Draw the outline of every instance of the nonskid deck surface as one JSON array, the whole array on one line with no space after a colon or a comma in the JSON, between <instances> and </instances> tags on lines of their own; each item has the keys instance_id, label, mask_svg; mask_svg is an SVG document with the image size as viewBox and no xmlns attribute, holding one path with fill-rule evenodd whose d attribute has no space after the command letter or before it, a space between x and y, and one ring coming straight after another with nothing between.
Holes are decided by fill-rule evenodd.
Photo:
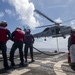
<instances>
[{"instance_id":1,"label":"nonskid deck surface","mask_svg":"<svg viewBox=\"0 0 75 75\"><path fill-rule=\"evenodd\" d=\"M7 70L3 69L3 60L0 54L0 75L75 75L75 71L72 69L71 68L68 64L67 59L67 53L60 53L56 54L58 53L54 54L56 53L50 53L52 52L48 53L50 52L47 53L52 55L50 56L39 53L34 53L34 57L35 61L36 62L30 63L31 60L29 55L28 58L28 62L23 65L25 66L21 66L19 65L20 61L19 57L16 53L15 56L15 60L14 58L16 66L12 67L11 66L9 70ZM8 60L9 65L10 65L10 61ZM8 56L9 58L9 55Z\"/></svg>"}]
</instances>

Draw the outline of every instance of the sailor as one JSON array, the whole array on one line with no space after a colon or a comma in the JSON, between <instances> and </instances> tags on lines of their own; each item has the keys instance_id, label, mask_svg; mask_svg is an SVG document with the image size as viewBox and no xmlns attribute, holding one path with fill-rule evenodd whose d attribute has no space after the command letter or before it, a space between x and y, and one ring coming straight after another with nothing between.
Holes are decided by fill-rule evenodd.
<instances>
[{"instance_id":1,"label":"sailor","mask_svg":"<svg viewBox=\"0 0 75 75\"><path fill-rule=\"evenodd\" d=\"M71 35L68 39L68 51L70 51L71 41Z\"/></svg>"},{"instance_id":2,"label":"sailor","mask_svg":"<svg viewBox=\"0 0 75 75\"><path fill-rule=\"evenodd\" d=\"M33 48L34 38L32 34L29 33L31 32L30 29L27 29L25 32L24 41L25 45L24 50L25 58L25 62L27 62L28 49L30 49L31 61L32 62L34 62L33 55Z\"/></svg>"},{"instance_id":3,"label":"sailor","mask_svg":"<svg viewBox=\"0 0 75 75\"><path fill-rule=\"evenodd\" d=\"M10 54L10 59L9 59L11 63L11 66L15 66L14 57L15 50L18 48L19 50L20 60L20 62L21 60L20 65L24 65L23 52L22 48L23 49L24 34L24 33L20 27L18 27L15 29L16 30L12 32L11 40L14 42L11 49Z\"/></svg>"},{"instance_id":4,"label":"sailor","mask_svg":"<svg viewBox=\"0 0 75 75\"><path fill-rule=\"evenodd\" d=\"M69 36L68 41L68 61L69 65L71 65L71 61L70 52L70 47L72 44L71 40L71 36Z\"/></svg>"},{"instance_id":5,"label":"sailor","mask_svg":"<svg viewBox=\"0 0 75 75\"><path fill-rule=\"evenodd\" d=\"M75 66L75 30L73 28L71 31L70 40L71 38L70 45L71 43L70 50L71 63L72 66Z\"/></svg>"},{"instance_id":6,"label":"sailor","mask_svg":"<svg viewBox=\"0 0 75 75\"><path fill-rule=\"evenodd\" d=\"M6 28L7 26L7 22L6 21L2 21L0 24L0 48L2 51L3 61L4 59L3 64L5 69L8 69L9 68L7 58L7 54L6 51L7 53L7 48L6 44L9 39L10 39L11 35L10 31Z\"/></svg>"}]
</instances>

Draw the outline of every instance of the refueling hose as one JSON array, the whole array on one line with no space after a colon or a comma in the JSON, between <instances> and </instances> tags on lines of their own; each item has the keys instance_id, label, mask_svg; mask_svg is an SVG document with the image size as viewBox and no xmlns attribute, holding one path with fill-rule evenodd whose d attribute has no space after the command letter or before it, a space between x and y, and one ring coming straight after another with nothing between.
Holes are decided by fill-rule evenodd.
<instances>
[{"instance_id":1,"label":"refueling hose","mask_svg":"<svg viewBox=\"0 0 75 75\"><path fill-rule=\"evenodd\" d=\"M33 46L34 49L41 53L49 56L58 54L59 53L52 54L48 54L34 47Z\"/></svg>"}]
</instances>

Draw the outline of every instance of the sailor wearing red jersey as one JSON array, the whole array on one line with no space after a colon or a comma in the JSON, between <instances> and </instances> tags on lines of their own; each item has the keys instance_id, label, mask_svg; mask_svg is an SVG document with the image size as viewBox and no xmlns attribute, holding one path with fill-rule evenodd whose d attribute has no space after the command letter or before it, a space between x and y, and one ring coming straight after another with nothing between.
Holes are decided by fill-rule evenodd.
<instances>
[{"instance_id":1,"label":"sailor wearing red jersey","mask_svg":"<svg viewBox=\"0 0 75 75\"><path fill-rule=\"evenodd\" d=\"M70 51L71 61L71 65L74 66L75 66L75 30L72 30L71 33L70 38L71 36L71 42Z\"/></svg>"},{"instance_id":2,"label":"sailor wearing red jersey","mask_svg":"<svg viewBox=\"0 0 75 75\"><path fill-rule=\"evenodd\" d=\"M6 42L10 39L11 35L10 31L6 28L7 26L7 22L6 21L2 21L0 24L0 48L2 51L3 60L4 60L3 64L6 70L7 69L9 68L7 60L7 52L6 54L7 49Z\"/></svg>"},{"instance_id":3,"label":"sailor wearing red jersey","mask_svg":"<svg viewBox=\"0 0 75 75\"><path fill-rule=\"evenodd\" d=\"M11 40L14 41L14 42L11 49L10 54L10 59L9 59L11 63L11 66L15 66L14 59L14 54L16 49L18 48L19 49L20 61L21 61L20 65L23 65L24 64L23 53L22 48L23 50L23 46L24 34L22 31L23 30L19 27L17 27L15 31L12 32L12 35Z\"/></svg>"}]
</instances>

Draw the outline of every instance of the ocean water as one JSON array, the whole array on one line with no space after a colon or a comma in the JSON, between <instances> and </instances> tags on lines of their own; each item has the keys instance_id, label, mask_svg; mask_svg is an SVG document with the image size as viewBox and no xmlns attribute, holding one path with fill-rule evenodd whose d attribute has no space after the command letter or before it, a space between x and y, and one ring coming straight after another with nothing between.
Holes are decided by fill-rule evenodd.
<instances>
[{"instance_id":1,"label":"ocean water","mask_svg":"<svg viewBox=\"0 0 75 75\"><path fill-rule=\"evenodd\" d=\"M44 51L48 52L52 52L56 51L61 52L67 52L69 51L65 48L55 49L57 48L37 48L32 50L35 52L39 52L35 49L41 50L39 51L43 51L46 52ZM7 52L10 52L11 49L9 48L8 47ZM15 50L18 51L18 50L19 49ZM23 50L24 50L24 49L23 48Z\"/></svg>"},{"instance_id":2,"label":"ocean water","mask_svg":"<svg viewBox=\"0 0 75 75\"><path fill-rule=\"evenodd\" d=\"M68 50L64 48L59 49L53 48L38 48L38 50L43 51L52 52L56 51L61 52L68 52ZM38 51L36 50L34 49L34 51Z\"/></svg>"}]
</instances>

